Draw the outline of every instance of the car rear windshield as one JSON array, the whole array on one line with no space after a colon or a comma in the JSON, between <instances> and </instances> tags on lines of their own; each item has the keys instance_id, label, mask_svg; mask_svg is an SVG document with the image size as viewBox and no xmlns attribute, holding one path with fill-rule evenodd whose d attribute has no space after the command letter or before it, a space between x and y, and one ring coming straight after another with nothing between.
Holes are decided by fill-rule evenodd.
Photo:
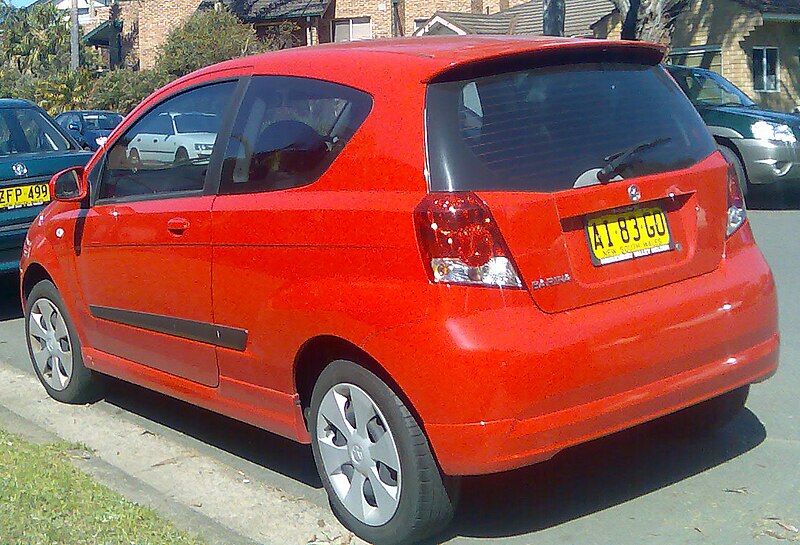
<instances>
[{"instance_id":1,"label":"car rear windshield","mask_svg":"<svg viewBox=\"0 0 800 545\"><path fill-rule=\"evenodd\" d=\"M175 116L175 121L176 127L179 133L217 133L219 122L214 115L199 113L189 113Z\"/></svg>"},{"instance_id":2,"label":"car rear windshield","mask_svg":"<svg viewBox=\"0 0 800 545\"><path fill-rule=\"evenodd\" d=\"M697 113L676 84L660 66L623 63L587 63L538 68L428 85L426 106L428 153L431 190L439 191L490 190L555 192L598 183L597 173L620 155L635 149L615 174L628 178L686 168L709 156L715 149L713 139Z\"/></svg>"},{"instance_id":3,"label":"car rear windshield","mask_svg":"<svg viewBox=\"0 0 800 545\"><path fill-rule=\"evenodd\" d=\"M0 110L0 156L12 155L20 153L40 153L62 151L72 149L72 145L43 113L34 108L5 108Z\"/></svg>"},{"instance_id":4,"label":"car rear windshield","mask_svg":"<svg viewBox=\"0 0 800 545\"><path fill-rule=\"evenodd\" d=\"M94 113L83 114L84 124L91 130L100 130L109 131L114 129L122 121L123 117L117 114Z\"/></svg>"}]
</instances>

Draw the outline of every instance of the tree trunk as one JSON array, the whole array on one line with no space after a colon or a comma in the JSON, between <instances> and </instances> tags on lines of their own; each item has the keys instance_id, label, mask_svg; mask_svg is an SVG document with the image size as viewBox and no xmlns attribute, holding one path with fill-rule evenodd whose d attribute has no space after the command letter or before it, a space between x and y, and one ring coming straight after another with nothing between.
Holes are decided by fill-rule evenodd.
<instances>
[{"instance_id":1,"label":"tree trunk","mask_svg":"<svg viewBox=\"0 0 800 545\"><path fill-rule=\"evenodd\" d=\"M564 36L565 12L565 0L543 0L543 34L546 36Z\"/></svg>"},{"instance_id":2,"label":"tree trunk","mask_svg":"<svg viewBox=\"0 0 800 545\"><path fill-rule=\"evenodd\" d=\"M670 45L676 19L688 4L690 0L612 0L623 20L621 38L629 40L640 40Z\"/></svg>"},{"instance_id":3,"label":"tree trunk","mask_svg":"<svg viewBox=\"0 0 800 545\"><path fill-rule=\"evenodd\" d=\"M624 16L621 33L621 38L624 40L638 40L638 26L640 7L641 3L640 0L626 0L622 3L627 4L626 11L623 16Z\"/></svg>"}]
</instances>

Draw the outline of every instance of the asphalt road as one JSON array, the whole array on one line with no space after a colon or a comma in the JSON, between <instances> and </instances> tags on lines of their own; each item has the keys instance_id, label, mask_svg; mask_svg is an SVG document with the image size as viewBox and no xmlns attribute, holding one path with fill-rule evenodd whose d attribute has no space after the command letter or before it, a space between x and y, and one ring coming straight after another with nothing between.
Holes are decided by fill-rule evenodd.
<instances>
[{"instance_id":1,"label":"asphalt road","mask_svg":"<svg viewBox=\"0 0 800 545\"><path fill-rule=\"evenodd\" d=\"M438 541L456 544L480 543L614 545L753 544L800 541L800 439L800 334L800 253L796 236L800 227L800 212L791 209L751 211L751 221L759 243L773 269L778 283L782 340L781 368L774 378L753 388L747 409L729 426L702 440L679 440L665 432L663 425L653 424L626 431L565 451L546 463L505 474L465 479L457 519ZM115 381L106 399L90 410L130 422L243 473L256 480L323 507L327 504L316 475L309 450L273 435L138 388ZM0 280L0 363L29 371L14 279ZM776 208L795 208L794 203L778 202Z\"/></svg>"}]
</instances>

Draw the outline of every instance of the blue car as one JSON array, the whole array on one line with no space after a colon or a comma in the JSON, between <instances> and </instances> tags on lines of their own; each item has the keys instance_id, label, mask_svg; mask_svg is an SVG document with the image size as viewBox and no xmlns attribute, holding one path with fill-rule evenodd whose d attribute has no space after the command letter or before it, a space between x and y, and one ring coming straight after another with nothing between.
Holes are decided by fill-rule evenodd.
<instances>
[{"instance_id":1,"label":"blue car","mask_svg":"<svg viewBox=\"0 0 800 545\"><path fill-rule=\"evenodd\" d=\"M114 112L94 110L88 111L69 111L61 113L55 118L61 127L67 130L74 139L85 149L95 151L104 143L111 132L122 121L123 116Z\"/></svg>"},{"instance_id":2,"label":"blue car","mask_svg":"<svg viewBox=\"0 0 800 545\"><path fill-rule=\"evenodd\" d=\"M86 164L92 154L82 150L80 145L43 110L29 101L12 99L0 99L0 273L12 272L18 270L24 240L29 226L41 210L50 200L48 182L53 175L67 168Z\"/></svg>"}]
</instances>

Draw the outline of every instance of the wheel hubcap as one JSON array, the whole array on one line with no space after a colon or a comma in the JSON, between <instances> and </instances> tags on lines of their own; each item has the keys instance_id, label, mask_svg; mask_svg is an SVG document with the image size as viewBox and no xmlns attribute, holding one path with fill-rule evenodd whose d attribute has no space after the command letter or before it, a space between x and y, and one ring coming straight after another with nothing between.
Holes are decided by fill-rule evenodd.
<instances>
[{"instance_id":1,"label":"wheel hubcap","mask_svg":"<svg viewBox=\"0 0 800 545\"><path fill-rule=\"evenodd\" d=\"M401 470L396 442L385 418L377 405L366 392L354 385L348 384L338 384L330 389L323 397L317 418L316 429L317 443L325 472L338 498L349 512L361 522L373 526L379 526L389 521L395 513L399 504L401 489Z\"/></svg>"},{"instance_id":2,"label":"wheel hubcap","mask_svg":"<svg viewBox=\"0 0 800 545\"><path fill-rule=\"evenodd\" d=\"M64 390L69 383L73 371L72 344L64 318L54 303L47 299L41 297L32 306L28 320L29 332L29 342L34 362L44 381L53 389L59 391Z\"/></svg>"}]
</instances>

